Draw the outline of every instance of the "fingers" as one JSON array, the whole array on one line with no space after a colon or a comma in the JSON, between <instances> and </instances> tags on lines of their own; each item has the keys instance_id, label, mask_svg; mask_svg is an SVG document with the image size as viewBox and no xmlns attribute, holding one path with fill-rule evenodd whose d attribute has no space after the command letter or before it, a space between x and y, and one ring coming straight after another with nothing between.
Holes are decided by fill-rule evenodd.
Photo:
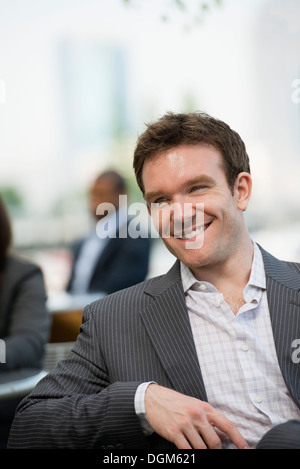
<instances>
[{"instance_id":1,"label":"fingers","mask_svg":"<svg viewBox=\"0 0 300 469\"><path fill-rule=\"evenodd\" d=\"M230 440L240 449L244 449L249 447L246 442L237 429L235 433L235 428L232 430L228 430L228 433L232 436L230 437L224 432L219 430L216 426L206 425L197 431L195 427L187 428L178 435L177 442L175 440L174 442L179 449L222 449L222 440Z\"/></svg>"},{"instance_id":2,"label":"fingers","mask_svg":"<svg viewBox=\"0 0 300 469\"><path fill-rule=\"evenodd\" d=\"M180 449L222 449L222 440L231 440L239 450L249 448L247 443L236 427L232 422L212 408L214 413L213 417L214 425L210 425L207 420L212 417L208 415L200 419L194 419L190 425L185 425L174 438L175 445Z\"/></svg>"},{"instance_id":3,"label":"fingers","mask_svg":"<svg viewBox=\"0 0 300 469\"><path fill-rule=\"evenodd\" d=\"M156 384L150 384L147 389L145 396L145 406L148 422L152 429L164 438L174 443L180 449L201 449L205 448L214 449L218 449L222 447L221 439L228 438L235 444L237 448L247 448L247 443L233 423L213 408L210 404L163 387Z\"/></svg>"},{"instance_id":4,"label":"fingers","mask_svg":"<svg viewBox=\"0 0 300 469\"><path fill-rule=\"evenodd\" d=\"M222 449L222 443L217 428L209 424L203 413L201 416L199 412L194 411L192 418L185 417L181 418L180 423L177 422L178 426L173 428L172 436L171 438L174 444L180 449Z\"/></svg>"},{"instance_id":5,"label":"fingers","mask_svg":"<svg viewBox=\"0 0 300 469\"><path fill-rule=\"evenodd\" d=\"M232 422L226 419L227 421L222 427L221 429L235 445L238 449L244 449L249 448L249 447L246 441Z\"/></svg>"},{"instance_id":6,"label":"fingers","mask_svg":"<svg viewBox=\"0 0 300 469\"><path fill-rule=\"evenodd\" d=\"M210 425L208 425L203 429L201 431L201 436L209 449L222 449L222 443L218 434L217 433L216 428Z\"/></svg>"},{"instance_id":7,"label":"fingers","mask_svg":"<svg viewBox=\"0 0 300 469\"><path fill-rule=\"evenodd\" d=\"M221 441L227 440L229 439L227 435L216 427L217 426L213 426L213 429L214 427L216 433L219 437Z\"/></svg>"},{"instance_id":8,"label":"fingers","mask_svg":"<svg viewBox=\"0 0 300 469\"><path fill-rule=\"evenodd\" d=\"M239 449L243 449L248 448L248 444L239 431L233 422L228 419L218 412L208 403L204 403L206 410L206 416L210 423L216 427L216 433L223 439L227 438L231 440L234 445Z\"/></svg>"},{"instance_id":9,"label":"fingers","mask_svg":"<svg viewBox=\"0 0 300 469\"><path fill-rule=\"evenodd\" d=\"M177 448L182 450L191 449L207 449L207 447L200 435L194 430L196 429L192 429L191 432L187 431L183 433L184 432L180 432L179 431L177 435L173 435L173 442Z\"/></svg>"},{"instance_id":10,"label":"fingers","mask_svg":"<svg viewBox=\"0 0 300 469\"><path fill-rule=\"evenodd\" d=\"M213 428L209 424L204 428L200 434L192 424L191 426L178 433L177 437L174 438L174 442L179 449L208 449L222 449L222 445L220 439Z\"/></svg>"}]
</instances>

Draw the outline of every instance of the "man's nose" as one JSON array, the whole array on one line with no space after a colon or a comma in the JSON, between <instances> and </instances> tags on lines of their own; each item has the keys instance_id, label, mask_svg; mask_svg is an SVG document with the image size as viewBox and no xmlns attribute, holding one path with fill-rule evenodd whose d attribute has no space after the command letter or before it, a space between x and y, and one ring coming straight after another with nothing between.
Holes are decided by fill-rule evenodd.
<instances>
[{"instance_id":1,"label":"man's nose","mask_svg":"<svg viewBox=\"0 0 300 469\"><path fill-rule=\"evenodd\" d=\"M182 223L180 224L188 223L190 219L194 217L196 213L196 209L193 203L187 201L187 199L183 197L181 197L181 198L177 200L172 204L172 208L171 212L173 216L173 222L176 223Z\"/></svg>"}]
</instances>

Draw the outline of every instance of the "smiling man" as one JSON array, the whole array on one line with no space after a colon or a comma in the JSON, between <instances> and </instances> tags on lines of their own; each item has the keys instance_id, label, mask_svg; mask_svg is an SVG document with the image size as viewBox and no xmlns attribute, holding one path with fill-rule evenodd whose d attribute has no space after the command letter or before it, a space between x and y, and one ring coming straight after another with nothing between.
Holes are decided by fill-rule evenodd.
<instances>
[{"instance_id":1,"label":"smiling man","mask_svg":"<svg viewBox=\"0 0 300 469\"><path fill-rule=\"evenodd\" d=\"M168 273L111 295L85 308L81 330L72 353L53 370L21 404L12 428L9 446L13 448L120 448L143 449L266 448L300 448L300 367L293 357L293 344L300 338L300 264L279 261L265 251L250 238L244 219L252 188L248 155L241 137L226 124L205 114L169 114L147 127L138 140L134 155L134 167L137 180L164 243L177 259Z\"/></svg>"}]
</instances>

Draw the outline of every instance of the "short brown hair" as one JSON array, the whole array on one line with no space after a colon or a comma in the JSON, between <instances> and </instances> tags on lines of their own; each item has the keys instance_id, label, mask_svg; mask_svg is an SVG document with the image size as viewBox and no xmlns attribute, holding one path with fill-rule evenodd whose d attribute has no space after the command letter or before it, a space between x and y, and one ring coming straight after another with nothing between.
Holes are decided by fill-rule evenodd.
<instances>
[{"instance_id":1,"label":"short brown hair","mask_svg":"<svg viewBox=\"0 0 300 469\"><path fill-rule=\"evenodd\" d=\"M182 113L177 114L169 112L156 122L148 125L146 130L138 139L134 153L134 160L133 165L138 185L144 194L144 188L142 174L144 163L152 158L181 145L192 145L200 143L213 147L220 151L223 157L224 168L228 184L232 190L237 176L241 172L250 172L249 158L247 154L245 145L238 133L233 130L225 123L205 113L201 112L190 113L186 114Z\"/></svg>"},{"instance_id":2,"label":"short brown hair","mask_svg":"<svg viewBox=\"0 0 300 469\"><path fill-rule=\"evenodd\" d=\"M3 202L0 196L0 272L3 270L7 253L11 243L12 239L12 233L10 220L7 212Z\"/></svg>"}]
</instances>

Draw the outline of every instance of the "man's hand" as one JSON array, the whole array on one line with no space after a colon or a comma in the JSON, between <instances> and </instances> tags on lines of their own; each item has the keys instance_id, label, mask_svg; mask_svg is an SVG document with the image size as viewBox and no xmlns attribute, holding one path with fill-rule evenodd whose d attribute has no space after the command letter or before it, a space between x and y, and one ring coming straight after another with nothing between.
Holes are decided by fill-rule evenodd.
<instances>
[{"instance_id":1,"label":"man's hand","mask_svg":"<svg viewBox=\"0 0 300 469\"><path fill-rule=\"evenodd\" d=\"M246 442L234 424L206 402L182 394L154 383L148 386L145 397L145 408L148 421L152 429L161 436L174 444L178 449L222 449L221 439L228 438L240 449L249 447Z\"/></svg>"}]
</instances>

